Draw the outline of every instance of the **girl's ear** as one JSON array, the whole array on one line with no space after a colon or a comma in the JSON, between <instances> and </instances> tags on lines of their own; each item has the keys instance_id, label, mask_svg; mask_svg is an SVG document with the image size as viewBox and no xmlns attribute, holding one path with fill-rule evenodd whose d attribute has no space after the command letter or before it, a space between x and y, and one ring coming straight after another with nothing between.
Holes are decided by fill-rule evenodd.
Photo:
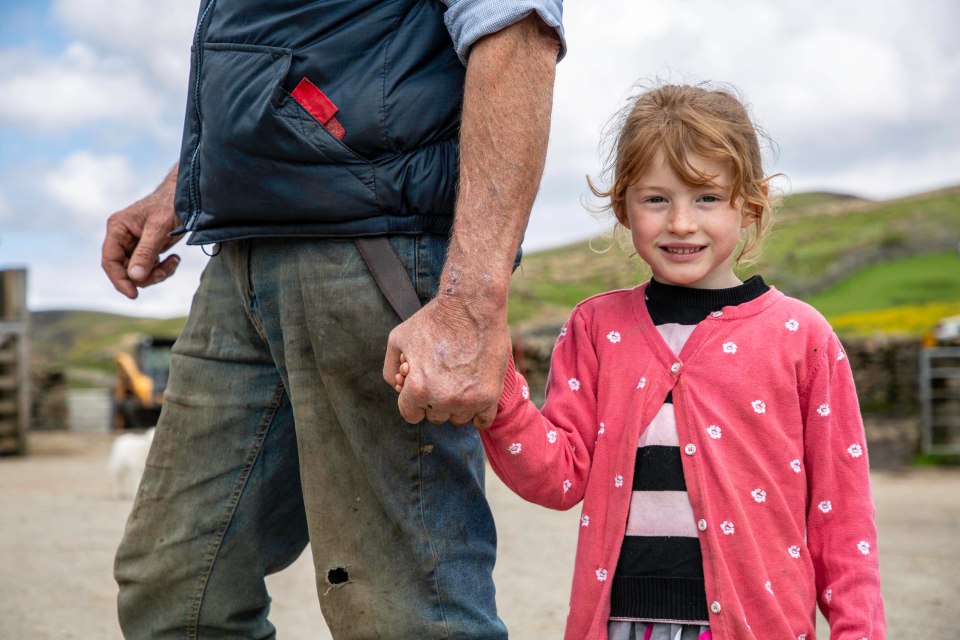
<instances>
[{"instance_id":1,"label":"girl's ear","mask_svg":"<svg viewBox=\"0 0 960 640\"><path fill-rule=\"evenodd\" d=\"M742 217L741 228L747 228L762 216L764 206L748 204L744 206ZM767 200L769 196L769 190L767 182L761 185L761 191L765 200Z\"/></svg>"},{"instance_id":2,"label":"girl's ear","mask_svg":"<svg viewBox=\"0 0 960 640\"><path fill-rule=\"evenodd\" d=\"M630 224L628 216L626 214L625 203L621 200L618 204L614 206L614 213L616 218L621 225L626 229L630 230Z\"/></svg>"}]
</instances>

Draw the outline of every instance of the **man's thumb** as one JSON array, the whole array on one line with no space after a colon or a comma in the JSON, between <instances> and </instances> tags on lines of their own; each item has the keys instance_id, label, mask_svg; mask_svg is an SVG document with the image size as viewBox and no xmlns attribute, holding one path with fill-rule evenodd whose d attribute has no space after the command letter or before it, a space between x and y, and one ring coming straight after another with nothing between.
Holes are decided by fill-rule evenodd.
<instances>
[{"instance_id":1,"label":"man's thumb","mask_svg":"<svg viewBox=\"0 0 960 640\"><path fill-rule=\"evenodd\" d=\"M395 379L400 370L401 358L402 351L396 343L394 335L392 331L388 340L382 374L385 381L392 386L395 384Z\"/></svg>"},{"instance_id":2,"label":"man's thumb","mask_svg":"<svg viewBox=\"0 0 960 640\"><path fill-rule=\"evenodd\" d=\"M497 404L494 405L475 415L472 422L473 422L474 427L480 430L486 430L491 426L497 414Z\"/></svg>"},{"instance_id":3,"label":"man's thumb","mask_svg":"<svg viewBox=\"0 0 960 640\"><path fill-rule=\"evenodd\" d=\"M150 233L148 227L132 253L127 270L128 277L135 282L141 282L147 278L159 261L159 255L161 248L162 238L155 233Z\"/></svg>"}]
</instances>

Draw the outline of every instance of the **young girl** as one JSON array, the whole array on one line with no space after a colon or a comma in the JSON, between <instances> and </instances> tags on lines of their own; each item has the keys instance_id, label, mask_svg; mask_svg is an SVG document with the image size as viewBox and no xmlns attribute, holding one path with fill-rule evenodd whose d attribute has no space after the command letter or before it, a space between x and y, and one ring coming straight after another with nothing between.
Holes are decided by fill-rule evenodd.
<instances>
[{"instance_id":1,"label":"young girl","mask_svg":"<svg viewBox=\"0 0 960 640\"><path fill-rule=\"evenodd\" d=\"M613 179L609 191L596 190L630 234L637 253L652 270L652 279L636 288L600 294L579 304L561 331L553 354L546 401L541 412L530 400L526 381L511 368L506 377L496 421L481 435L493 470L521 497L548 507L566 510L583 501L566 639L814 640L816 604L830 623L832 639L879 640L885 637L874 516L863 427L851 372L840 342L822 316L811 307L766 285L759 275L741 283L733 266L760 241L770 214L757 133L741 103L729 93L696 86L664 86L641 95L625 113L609 169Z\"/></svg>"}]
</instances>

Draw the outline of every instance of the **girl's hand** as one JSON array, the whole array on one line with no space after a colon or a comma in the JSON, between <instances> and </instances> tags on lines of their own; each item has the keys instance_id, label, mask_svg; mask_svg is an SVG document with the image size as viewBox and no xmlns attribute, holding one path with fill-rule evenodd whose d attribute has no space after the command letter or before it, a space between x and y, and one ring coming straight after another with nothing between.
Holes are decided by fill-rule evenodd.
<instances>
[{"instance_id":1,"label":"girl's hand","mask_svg":"<svg viewBox=\"0 0 960 640\"><path fill-rule=\"evenodd\" d=\"M395 376L395 389L398 393L401 392L403 387L406 376L409 375L410 366L402 352L399 357L401 365L400 363L399 371Z\"/></svg>"}]
</instances>

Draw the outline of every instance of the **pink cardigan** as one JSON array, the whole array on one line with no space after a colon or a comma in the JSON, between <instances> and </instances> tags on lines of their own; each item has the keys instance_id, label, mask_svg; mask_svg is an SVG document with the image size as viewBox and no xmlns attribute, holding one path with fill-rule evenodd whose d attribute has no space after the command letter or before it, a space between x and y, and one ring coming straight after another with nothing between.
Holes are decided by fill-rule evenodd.
<instances>
[{"instance_id":1,"label":"pink cardigan","mask_svg":"<svg viewBox=\"0 0 960 640\"><path fill-rule=\"evenodd\" d=\"M555 509L568 509L583 501L566 640L606 639L611 584L626 526L638 436L672 390L684 475L700 536L711 629L716 640L814 640L817 602L831 626L831 639L885 639L876 532L863 428L850 367L837 337L822 316L809 306L772 289L755 300L714 313L698 325L677 357L659 335L646 309L643 284L635 289L605 293L577 305L555 345L543 412L531 402L525 380L512 369L508 372L496 422L481 436L493 469L510 488L527 500Z\"/></svg>"}]
</instances>

